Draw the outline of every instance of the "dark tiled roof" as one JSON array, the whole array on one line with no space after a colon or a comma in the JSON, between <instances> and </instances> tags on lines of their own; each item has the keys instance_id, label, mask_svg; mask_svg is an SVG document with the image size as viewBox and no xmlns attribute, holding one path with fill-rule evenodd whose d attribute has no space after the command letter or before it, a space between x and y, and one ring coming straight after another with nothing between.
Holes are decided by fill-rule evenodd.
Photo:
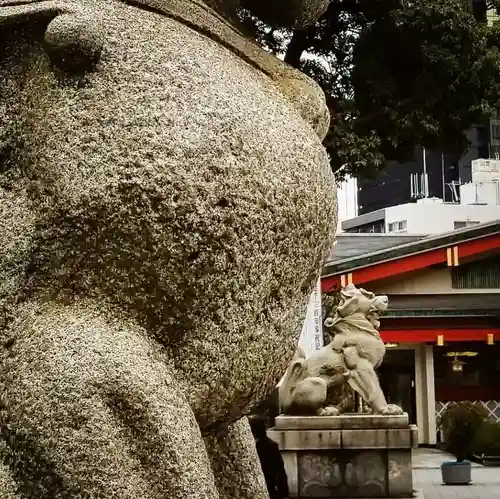
<instances>
[{"instance_id":1,"label":"dark tiled roof","mask_svg":"<svg viewBox=\"0 0 500 499\"><path fill-rule=\"evenodd\" d=\"M338 251L334 245L333 251L336 258L328 261L323 269L322 275L326 276L343 272L350 271L357 268L365 267L382 262L396 259L414 254L421 253L442 247L447 247L462 242L486 236L500 233L500 220L490 222L476 225L462 229L437 235L420 237L412 241L404 240L404 235L393 236L400 238L398 243L392 246L376 249L367 247L367 251L363 253L353 251L349 256L346 251L342 256L342 250ZM344 236L358 236L354 234L339 235L337 245L338 245ZM389 237L376 235L368 237Z\"/></svg>"},{"instance_id":2,"label":"dark tiled roof","mask_svg":"<svg viewBox=\"0 0 500 499\"><path fill-rule=\"evenodd\" d=\"M336 244L332 249L327 261L328 263L364 255L376 251L385 249L415 241L420 240L428 236L420 235L415 235L397 234L397 235L366 233L360 234L341 233L337 235Z\"/></svg>"}]
</instances>

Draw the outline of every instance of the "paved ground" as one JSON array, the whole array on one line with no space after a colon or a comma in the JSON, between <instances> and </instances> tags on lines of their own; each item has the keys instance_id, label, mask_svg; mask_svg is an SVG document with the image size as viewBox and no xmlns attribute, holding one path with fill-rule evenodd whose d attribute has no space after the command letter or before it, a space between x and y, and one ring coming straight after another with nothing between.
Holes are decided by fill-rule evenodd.
<instances>
[{"instance_id":1,"label":"paved ground","mask_svg":"<svg viewBox=\"0 0 500 499\"><path fill-rule=\"evenodd\" d=\"M421 490L424 499L500 499L500 468L490 467L484 467L477 464L473 464L472 475L473 482L467 486L446 486L442 485L440 466L443 461L454 459L445 453L434 449L416 449L413 456L414 480L414 487Z\"/></svg>"},{"instance_id":2,"label":"paved ground","mask_svg":"<svg viewBox=\"0 0 500 499\"><path fill-rule=\"evenodd\" d=\"M413 451L412 460L414 470L423 469L429 470L432 469L440 469L442 462L449 460L455 460L452 455L441 450L429 448L430 449L422 448L418 448ZM472 468L485 468L481 465L476 463L472 463Z\"/></svg>"}]
</instances>

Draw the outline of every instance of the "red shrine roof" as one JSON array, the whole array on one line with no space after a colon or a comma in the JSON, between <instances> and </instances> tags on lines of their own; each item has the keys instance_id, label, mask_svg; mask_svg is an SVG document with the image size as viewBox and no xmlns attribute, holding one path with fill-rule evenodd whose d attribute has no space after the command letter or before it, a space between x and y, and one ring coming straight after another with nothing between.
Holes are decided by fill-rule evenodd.
<instances>
[{"instance_id":1,"label":"red shrine roof","mask_svg":"<svg viewBox=\"0 0 500 499\"><path fill-rule=\"evenodd\" d=\"M369 288L371 284L407 274L410 279L412 272L424 271L429 268L454 267L478 260L483 260L500 255L500 220L498 220L435 236L409 236L341 234L322 273L321 283L323 292L333 292L350 283ZM479 341L491 344L500 338L500 327L497 305L492 306L491 301L498 300L498 294L466 294L455 294L450 317L440 316L438 310L432 310L431 314L410 317L404 314L382 319L381 334L385 342L434 343L441 345L450 342ZM445 294L436 295L431 288L428 295L394 295L394 299L402 299L408 304L413 301L412 310L436 309L448 298ZM481 317L459 316L464 299L477 305L478 299L484 301Z\"/></svg>"},{"instance_id":2,"label":"red shrine roof","mask_svg":"<svg viewBox=\"0 0 500 499\"><path fill-rule=\"evenodd\" d=\"M350 283L359 284L365 284L386 278L438 265L457 266L461 263L476 259L481 255L490 255L500 251L500 220L498 220L434 236L403 236L403 242L405 238L414 237L411 241L365 253L345 257L341 254L336 258L336 247L333 248L329 259L322 272L322 292L333 292ZM339 235L339 244L343 235ZM378 237L392 237L379 235Z\"/></svg>"}]
</instances>

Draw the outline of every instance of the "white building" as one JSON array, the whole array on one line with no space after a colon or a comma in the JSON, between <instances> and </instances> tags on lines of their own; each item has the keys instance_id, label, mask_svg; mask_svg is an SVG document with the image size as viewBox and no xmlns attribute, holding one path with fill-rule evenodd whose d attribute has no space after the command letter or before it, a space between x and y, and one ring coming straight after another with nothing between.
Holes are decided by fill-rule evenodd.
<instances>
[{"instance_id":1,"label":"white building","mask_svg":"<svg viewBox=\"0 0 500 499\"><path fill-rule=\"evenodd\" d=\"M482 223L500 219L500 161L480 159L472 162L472 182L452 187L456 189L457 203L444 203L442 199L436 198L426 198L420 199L415 203L408 203L379 210L352 218L341 223L342 232L375 233L439 234Z\"/></svg>"},{"instance_id":2,"label":"white building","mask_svg":"<svg viewBox=\"0 0 500 499\"><path fill-rule=\"evenodd\" d=\"M349 176L345 181L340 184L337 191L338 209L338 232L342 232L342 222L350 219L356 217L358 212L357 199L357 179Z\"/></svg>"}]
</instances>

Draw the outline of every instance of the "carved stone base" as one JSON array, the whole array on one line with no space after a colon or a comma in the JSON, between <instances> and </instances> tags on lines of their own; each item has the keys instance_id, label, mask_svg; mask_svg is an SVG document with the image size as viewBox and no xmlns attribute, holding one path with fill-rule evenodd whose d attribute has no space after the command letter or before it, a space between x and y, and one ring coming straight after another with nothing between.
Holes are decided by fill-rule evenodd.
<instances>
[{"instance_id":1,"label":"carved stone base","mask_svg":"<svg viewBox=\"0 0 500 499\"><path fill-rule=\"evenodd\" d=\"M408 415L392 416L346 414L332 417L307 417L279 416L276 420L276 426L268 432L269 436L279 444L285 464L289 482L290 496L295 498L404 497L413 497L411 449L417 446L418 438L416 426L408 424Z\"/></svg>"}]
</instances>

